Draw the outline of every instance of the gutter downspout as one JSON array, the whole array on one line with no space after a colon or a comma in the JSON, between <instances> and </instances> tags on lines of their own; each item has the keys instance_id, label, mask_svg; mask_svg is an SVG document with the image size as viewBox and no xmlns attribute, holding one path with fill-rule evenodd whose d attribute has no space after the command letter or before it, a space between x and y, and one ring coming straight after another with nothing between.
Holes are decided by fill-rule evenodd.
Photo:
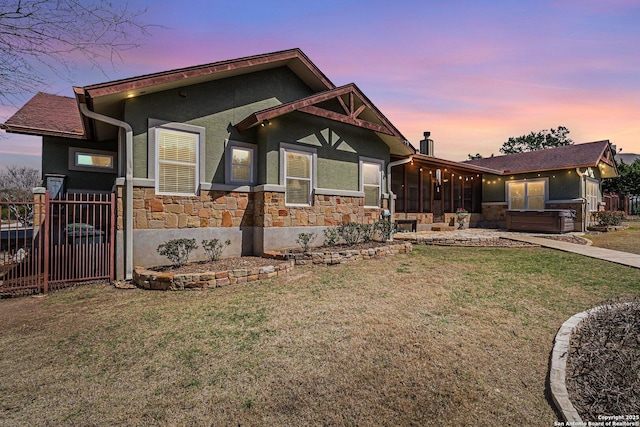
<instances>
[{"instance_id":1,"label":"gutter downspout","mask_svg":"<svg viewBox=\"0 0 640 427\"><path fill-rule=\"evenodd\" d=\"M391 171L392 167L408 163L413 161L413 154L407 158L392 162L387 165L387 187L389 195L390 221L393 222L395 213L395 195L391 189Z\"/></svg>"},{"instance_id":2,"label":"gutter downspout","mask_svg":"<svg viewBox=\"0 0 640 427\"><path fill-rule=\"evenodd\" d=\"M125 170L125 183L126 187L125 204L125 219L124 223L125 231L125 280L132 280L133 266L133 183L133 165L132 161L133 153L132 143L133 133L132 127L128 123L100 114L90 111L85 103L79 103L80 110L83 115L101 122L113 125L118 127L125 131L125 159L126 163Z\"/></svg>"},{"instance_id":3,"label":"gutter downspout","mask_svg":"<svg viewBox=\"0 0 640 427\"><path fill-rule=\"evenodd\" d=\"M576 172L580 179L580 184L581 188L580 199L582 199L582 218L583 218L581 226L581 231L584 232L587 230L588 223L589 221L587 208L586 189L586 181L585 172L582 172L579 167L576 167Z\"/></svg>"}]
</instances>

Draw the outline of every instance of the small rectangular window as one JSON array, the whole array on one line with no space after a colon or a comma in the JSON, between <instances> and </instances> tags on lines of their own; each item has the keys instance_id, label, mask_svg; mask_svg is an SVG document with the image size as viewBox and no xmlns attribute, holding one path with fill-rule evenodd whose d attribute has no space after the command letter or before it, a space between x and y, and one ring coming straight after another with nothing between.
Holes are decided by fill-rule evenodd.
<instances>
[{"instance_id":1,"label":"small rectangular window","mask_svg":"<svg viewBox=\"0 0 640 427\"><path fill-rule=\"evenodd\" d=\"M248 183L253 181L252 177L253 159L253 150L239 147L231 147L231 182L246 182Z\"/></svg>"},{"instance_id":2,"label":"small rectangular window","mask_svg":"<svg viewBox=\"0 0 640 427\"><path fill-rule=\"evenodd\" d=\"M286 204L299 205L311 205L312 176L312 155L309 153L285 150L285 182Z\"/></svg>"},{"instance_id":3,"label":"small rectangular window","mask_svg":"<svg viewBox=\"0 0 640 427\"><path fill-rule=\"evenodd\" d=\"M112 173L116 173L116 158L117 154L115 152L75 147L69 147L69 170L92 172Z\"/></svg>"},{"instance_id":4,"label":"small rectangular window","mask_svg":"<svg viewBox=\"0 0 640 427\"><path fill-rule=\"evenodd\" d=\"M104 168L113 168L113 156L107 155L103 155L91 154L76 152L76 166L82 166Z\"/></svg>"}]
</instances>

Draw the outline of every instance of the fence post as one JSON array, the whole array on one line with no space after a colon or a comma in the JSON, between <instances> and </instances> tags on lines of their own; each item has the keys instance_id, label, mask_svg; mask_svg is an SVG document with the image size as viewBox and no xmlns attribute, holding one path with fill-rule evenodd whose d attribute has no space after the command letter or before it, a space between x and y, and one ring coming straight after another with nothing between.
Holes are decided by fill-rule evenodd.
<instances>
[{"instance_id":1,"label":"fence post","mask_svg":"<svg viewBox=\"0 0 640 427\"><path fill-rule=\"evenodd\" d=\"M48 199L49 195L47 190L43 187L33 188L34 206L33 222L34 236L39 242L37 253L40 258L36 268L42 272L42 290L45 294L48 293L48 260L49 256L48 233L48 223L47 219L48 213Z\"/></svg>"}]
</instances>

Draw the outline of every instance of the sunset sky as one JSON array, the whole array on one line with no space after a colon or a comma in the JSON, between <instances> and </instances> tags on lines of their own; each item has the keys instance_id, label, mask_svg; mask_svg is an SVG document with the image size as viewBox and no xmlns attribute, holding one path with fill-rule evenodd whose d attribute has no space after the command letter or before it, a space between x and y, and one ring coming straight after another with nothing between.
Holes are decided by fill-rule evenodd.
<instances>
[{"instance_id":1,"label":"sunset sky","mask_svg":"<svg viewBox=\"0 0 640 427\"><path fill-rule=\"evenodd\" d=\"M640 0L541 0L483 1L459 0L383 1L371 0L277 1L129 0L131 9L149 8L142 20L160 26L150 29L151 36L141 39L142 47L124 54L123 61L102 71L80 67L71 81L53 79L45 92L73 96L71 85L84 85L199 64L298 47L338 86L354 81L367 96L416 147L424 131L431 131L437 157L453 160L466 160L468 153L499 154L498 150L507 138L562 125L571 129L570 137L577 143L608 139L628 153L640 153ZM0 135L0 165L22 163L40 167L40 138ZM16 107L0 107L0 122L15 112Z\"/></svg>"}]
</instances>

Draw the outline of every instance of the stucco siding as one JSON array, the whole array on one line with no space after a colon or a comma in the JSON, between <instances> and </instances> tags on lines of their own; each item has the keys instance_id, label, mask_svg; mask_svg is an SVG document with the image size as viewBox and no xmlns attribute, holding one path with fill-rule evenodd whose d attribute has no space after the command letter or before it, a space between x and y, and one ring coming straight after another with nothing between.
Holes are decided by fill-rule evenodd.
<instances>
[{"instance_id":1,"label":"stucco siding","mask_svg":"<svg viewBox=\"0 0 640 427\"><path fill-rule=\"evenodd\" d=\"M257 143L256 131L250 130L241 134L233 126L251 113L310 95L311 91L289 68L283 67L177 89L131 98L125 102L125 121L131 125L134 131L134 177L146 178L148 173L147 165L148 119L152 118L204 127L206 131L206 144L205 175L208 182L224 183L224 168L223 159L225 138L246 142Z\"/></svg>"},{"instance_id":2,"label":"stucco siding","mask_svg":"<svg viewBox=\"0 0 640 427\"><path fill-rule=\"evenodd\" d=\"M69 170L69 147L76 147L91 150L97 149L101 150L117 152L117 141L102 141L98 143L92 141L44 136L42 144L42 168L43 176L47 174L58 174L66 176L67 184L67 189L75 189L97 191L111 191L116 177L116 173L91 172Z\"/></svg>"},{"instance_id":3,"label":"stucco siding","mask_svg":"<svg viewBox=\"0 0 640 427\"><path fill-rule=\"evenodd\" d=\"M317 152L317 187L342 190L359 191L359 162L361 157L365 157L382 160L387 165L389 161L389 148L374 132L302 113L293 113L272 121L262 138L260 148L265 147L266 179L266 184L279 184L280 170L280 159L279 152L281 143L298 144L301 148L308 147L314 148Z\"/></svg>"}]
</instances>

